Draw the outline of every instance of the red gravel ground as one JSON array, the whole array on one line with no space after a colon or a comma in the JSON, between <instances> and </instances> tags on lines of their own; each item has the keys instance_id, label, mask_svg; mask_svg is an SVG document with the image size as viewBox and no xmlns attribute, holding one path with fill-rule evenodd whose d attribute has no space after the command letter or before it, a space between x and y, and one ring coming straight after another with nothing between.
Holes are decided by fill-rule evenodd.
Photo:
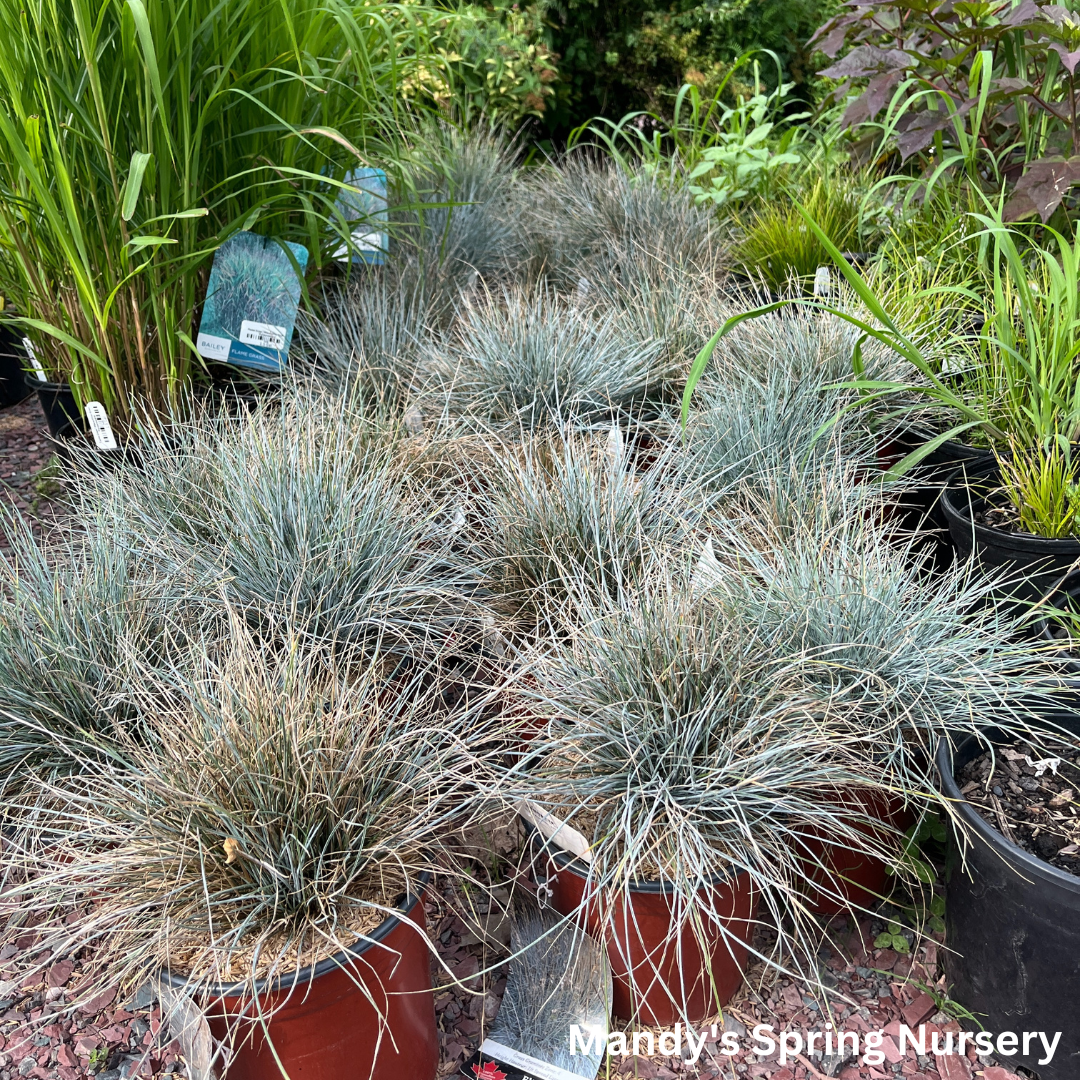
<instances>
[{"instance_id":1,"label":"red gravel ground","mask_svg":"<svg viewBox=\"0 0 1080 1080\"><path fill-rule=\"evenodd\" d=\"M845 945L841 954L826 948L820 953L822 980L829 988L825 1001L806 986L756 970L717 1023L717 1035L735 1030L743 1050L732 1058L720 1054L717 1038L711 1036L696 1067L676 1057L610 1059L600 1077L670 1078L804 1080L885 1080L894 1076L915 1080L1022 1080L989 1059L917 1056L912 1048L901 1059L896 1038L901 1022L915 1029L922 1022L945 1031L961 1031L960 1023L940 1011L921 985L943 994L946 986L935 941L921 947L915 960L871 945L877 928L867 919L856 930L832 934ZM158 1009L127 1009L108 993L71 1017L64 1015L66 995L79 983L81 958L57 958L43 982L7 990L0 1004L0 1080L23 1077L64 1080L93 1076L100 1080L188 1075L176 1043L155 1046L160 1017ZM452 887L428 903L428 927L452 975L433 963L437 1020L442 1049L440 1077L452 1076L479 1045L498 1008L505 985L505 971L496 965L507 955L508 923L497 915L463 918ZM0 490L9 503L23 512L38 531L45 529L66 512L62 487L50 476L53 451L36 397L0 411ZM877 1067L817 1055L780 1066L776 1054L762 1060L748 1051L754 1042L747 1033L758 1023L770 1024L778 1031L821 1031L831 1018L834 1028L850 1031L884 1030L886 1063ZM0 953L0 978L9 979L14 948ZM35 936L29 930L18 946L32 950Z\"/></svg>"},{"instance_id":2,"label":"red gravel ground","mask_svg":"<svg viewBox=\"0 0 1080 1080\"><path fill-rule=\"evenodd\" d=\"M7 503L21 511L39 533L63 514L65 509L61 487L51 475L54 470L49 467L55 453L36 395L18 405L0 409L0 493ZM0 548L5 545L0 535Z\"/></svg>"}]
</instances>

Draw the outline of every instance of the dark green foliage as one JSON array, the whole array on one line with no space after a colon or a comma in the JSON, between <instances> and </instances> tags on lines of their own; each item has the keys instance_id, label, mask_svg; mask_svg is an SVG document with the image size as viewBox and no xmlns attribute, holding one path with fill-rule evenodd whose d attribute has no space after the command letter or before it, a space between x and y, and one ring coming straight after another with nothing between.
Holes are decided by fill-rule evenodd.
<instances>
[{"instance_id":1,"label":"dark green foliage","mask_svg":"<svg viewBox=\"0 0 1080 1080\"><path fill-rule=\"evenodd\" d=\"M806 40L837 6L833 0L680 0L637 0L607 4L592 0L556 0L550 5L551 45L560 58L555 96L544 115L549 134L562 139L575 124L593 115L620 116L633 109L645 108L669 113L671 100L683 82L694 82L706 91L715 89L734 60L749 49L770 49L778 55L787 78L794 81L798 90L806 87L812 77Z\"/></svg>"}]
</instances>

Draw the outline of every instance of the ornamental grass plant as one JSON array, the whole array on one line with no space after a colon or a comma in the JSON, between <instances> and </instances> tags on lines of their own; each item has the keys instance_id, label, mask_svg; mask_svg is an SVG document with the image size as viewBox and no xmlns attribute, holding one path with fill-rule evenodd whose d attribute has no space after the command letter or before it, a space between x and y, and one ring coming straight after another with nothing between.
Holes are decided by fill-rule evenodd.
<instances>
[{"instance_id":1,"label":"ornamental grass plant","mask_svg":"<svg viewBox=\"0 0 1080 1080\"><path fill-rule=\"evenodd\" d=\"M270 633L286 617L295 632L364 652L369 646L423 651L451 632L461 632L480 616L476 595L480 574L451 549L450 538L437 522L445 509L420 499L396 464L397 424L379 419L358 421L320 392L284 389L280 397L237 417L210 414L155 436L149 432L136 466L90 483L129 525L134 542L143 546L159 570L210 604L227 605Z\"/></svg>"},{"instance_id":2,"label":"ornamental grass plant","mask_svg":"<svg viewBox=\"0 0 1080 1080\"><path fill-rule=\"evenodd\" d=\"M121 737L117 758L63 779L42 778L26 797L38 809L34 830L10 846L5 864L6 937L15 940L31 911L84 908L87 894L96 899L82 919L41 930L41 957L91 947L83 979L70 1005L88 1002L106 987L121 986L122 1000L158 970L186 979L185 993L197 1002L212 1004L222 984L242 1000L251 1017L264 1021L304 987L303 983L275 1003L258 992L256 980L284 977L365 940L408 894L422 894L426 873L455 874L456 863L447 842L455 830L480 819L479 781L493 730L477 709L445 703L439 655L413 667L379 651L358 666L307 648L307 627L278 626L273 648L250 631L241 612L230 612L225 640L211 648L197 641L181 666L140 669L133 698L146 737ZM339 957L359 986L365 985L361 972ZM367 991L375 1009L380 995Z\"/></svg>"},{"instance_id":3,"label":"ornamental grass plant","mask_svg":"<svg viewBox=\"0 0 1080 1080\"><path fill-rule=\"evenodd\" d=\"M729 930L713 884L740 878L758 901L760 918L779 928L780 940L769 962L805 966L816 950L821 929L807 918L798 886L808 866L791 840L803 828L821 830L854 850L881 855L883 842L861 826L866 820L834 801L837 789L874 788L881 780L868 772L859 748L874 738L872 727L860 733L835 722L828 696L806 692L799 657L780 658L694 582L693 559L667 556L658 559L633 597L613 599L585 591L569 632L537 656L529 671L533 684L521 692L546 719L546 726L502 781L509 797L529 799L582 832L590 844L591 860L575 864L586 883L583 906L596 906L604 926L629 904L635 883L664 882L673 915L668 942L689 931L702 943L719 932L732 944L748 930Z\"/></svg>"},{"instance_id":4,"label":"ornamental grass plant","mask_svg":"<svg viewBox=\"0 0 1080 1080\"><path fill-rule=\"evenodd\" d=\"M528 432L569 422L587 423L630 414L660 389L663 379L657 365L662 352L658 342L636 335L615 312L598 315L563 301L546 285L529 290L511 289L478 298L463 311L458 323L445 338L430 342L417 363L416 399L426 415L458 417L493 430Z\"/></svg>"},{"instance_id":5,"label":"ornamental grass plant","mask_svg":"<svg viewBox=\"0 0 1080 1080\"><path fill-rule=\"evenodd\" d=\"M584 595L618 600L632 595L655 551L675 542L692 529L693 519L701 513L689 489L676 483L673 466L676 450L665 450L643 470L634 461L633 433L612 425L606 432L580 433L565 430L536 434L489 457L478 514L488 527L482 541L489 587L511 607L521 630L554 629L574 617L575 605Z\"/></svg>"},{"instance_id":6,"label":"ornamental grass plant","mask_svg":"<svg viewBox=\"0 0 1080 1080\"><path fill-rule=\"evenodd\" d=\"M159 573L125 524L89 498L79 502L80 527L69 527L45 540L35 536L25 520L4 516L3 527L9 550L0 563L0 771L3 794L21 798L37 783L109 760L123 742L136 738L141 724L128 658L148 670L166 664L182 645L187 624L205 614L177 579ZM15 824L13 806L7 805L8 825ZM204 633L213 634L212 620L204 621Z\"/></svg>"},{"instance_id":7,"label":"ornamental grass plant","mask_svg":"<svg viewBox=\"0 0 1080 1080\"><path fill-rule=\"evenodd\" d=\"M782 487L744 492L739 501L745 516L713 515L708 524L713 559L698 582L772 657L798 666L804 692L830 703L835 718L874 735L859 748L897 796L922 808L937 801L934 756L940 739L958 742L992 724L1027 738L1040 713L1060 711L1055 679L1045 667L1038 643L1023 636L1024 613L992 600L997 582L961 563L929 579L911 537L899 533L884 511L895 493L879 494L876 514L859 489L867 484L851 471L832 479L833 492L821 492L822 501L847 502L848 513L823 515L804 500L793 499Z\"/></svg>"},{"instance_id":8,"label":"ornamental grass plant","mask_svg":"<svg viewBox=\"0 0 1080 1080\"><path fill-rule=\"evenodd\" d=\"M719 228L713 215L696 205L684 186L664 183L660 177L646 169L624 169L611 165L596 166L585 154L574 154L557 168L540 169L521 189L519 205L528 222L532 271L545 276L560 292L575 292L582 278L589 282L604 278L622 282L626 268L647 263L659 276L671 271L715 274L720 270L722 258Z\"/></svg>"},{"instance_id":9,"label":"ornamental grass plant","mask_svg":"<svg viewBox=\"0 0 1080 1080\"><path fill-rule=\"evenodd\" d=\"M166 414L179 405L197 361L193 321L214 251L234 231L255 226L266 235L298 240L312 247L312 265L349 236L334 207L346 173L360 159L393 155L403 110L396 93L410 68L428 57L432 11L422 6L355 7L337 0L232 0L171 6L115 0L96 6L82 0L61 4L38 0L28 5L6 3L0 13L11 33L3 54L0 123L0 289L48 376L70 381L79 400L99 399L118 427L127 428L132 393Z\"/></svg>"}]
</instances>

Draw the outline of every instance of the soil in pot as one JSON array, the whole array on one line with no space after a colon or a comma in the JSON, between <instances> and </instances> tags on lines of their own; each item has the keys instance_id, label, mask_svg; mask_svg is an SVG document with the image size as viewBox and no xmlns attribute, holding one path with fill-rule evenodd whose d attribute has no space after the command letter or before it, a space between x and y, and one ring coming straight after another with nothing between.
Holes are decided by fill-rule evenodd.
<instances>
[{"instance_id":1,"label":"soil in pot","mask_svg":"<svg viewBox=\"0 0 1080 1080\"><path fill-rule=\"evenodd\" d=\"M996 756L988 750L970 761L956 774L961 793L985 821L1027 852L1064 871L1080 875L1080 749L1069 758L1049 759L1055 764L1047 765L1039 751L1021 741L997 748Z\"/></svg>"},{"instance_id":2,"label":"soil in pot","mask_svg":"<svg viewBox=\"0 0 1080 1080\"><path fill-rule=\"evenodd\" d=\"M643 881L632 885L628 898L611 900L605 921L597 904L583 905L587 884L587 867L561 852L549 852L548 882L553 907L564 915L576 914L585 929L606 944L613 978L612 1012L623 1019L651 1026L669 1026L677 1021L699 1023L714 1015L729 1002L742 983L747 960L747 943L752 939L756 901L745 872L730 880L718 876L715 884L700 892L703 902L720 914L725 933L719 925L705 925L696 936L687 919L679 919L673 891L665 883Z\"/></svg>"},{"instance_id":3,"label":"soil in pot","mask_svg":"<svg viewBox=\"0 0 1080 1080\"><path fill-rule=\"evenodd\" d=\"M227 1073L229 1080L272 1080L283 1075L277 1061L292 1080L434 1080L440 1058L423 899L410 895L398 905L401 915L388 917L355 946L258 989L260 1008L273 1011L264 1029L250 1001L229 993L229 987L217 987L208 993L207 1018L214 1038L223 1041L235 1031L235 1055ZM165 978L175 986L183 985L183 978L166 974Z\"/></svg>"},{"instance_id":4,"label":"soil in pot","mask_svg":"<svg viewBox=\"0 0 1080 1080\"><path fill-rule=\"evenodd\" d=\"M1041 1080L1075 1080L1080 1073L1080 1030L1075 1023L1080 995L1080 876L1052 865L1008 838L999 827L995 808L989 820L962 794L957 778L966 786L974 781L963 779L970 765L985 756L986 744L972 736L959 745L954 754L943 739L937 759L943 793L953 801L966 832L966 842L953 833L946 895L946 962L950 997L979 1017L976 1023L993 1032L1045 1032L1051 1041L1059 1031L1061 1036L1052 1060L1047 1062L1037 1037L1026 1054L1021 1040L1018 1055L1001 1061L1013 1070L1020 1064ZM1002 790L1018 796L999 778L1008 777L1023 791L1024 771L1013 777L1004 750L1015 748L1014 739L992 730L986 736L1000 748L997 773ZM1049 803L1059 792L1030 793ZM1072 716L1071 730L1080 731L1080 714ZM968 794L974 796L980 782Z\"/></svg>"},{"instance_id":5,"label":"soil in pot","mask_svg":"<svg viewBox=\"0 0 1080 1080\"><path fill-rule=\"evenodd\" d=\"M986 573L993 573L1002 579L999 594L1025 604L1040 600L1059 587L1066 574L1080 564L1080 538L1050 539L1021 532L1010 523L1000 497L995 496L999 478L996 461L989 461L977 471L969 470L967 484L948 488L942 498L941 505L949 524L950 534L960 558L973 556Z\"/></svg>"},{"instance_id":6,"label":"soil in pot","mask_svg":"<svg viewBox=\"0 0 1080 1080\"><path fill-rule=\"evenodd\" d=\"M88 432L85 418L74 422L65 422L54 435L52 439L58 454L66 463L83 467L99 473L110 472L122 464L135 461L137 456L135 447L129 444L120 443L115 449L99 450Z\"/></svg>"}]
</instances>

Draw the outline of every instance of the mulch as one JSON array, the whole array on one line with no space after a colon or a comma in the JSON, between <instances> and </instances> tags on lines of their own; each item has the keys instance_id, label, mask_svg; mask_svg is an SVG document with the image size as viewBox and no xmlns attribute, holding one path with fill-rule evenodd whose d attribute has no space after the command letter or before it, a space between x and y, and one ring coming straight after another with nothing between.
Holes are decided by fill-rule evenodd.
<instances>
[{"instance_id":1,"label":"mulch","mask_svg":"<svg viewBox=\"0 0 1080 1080\"><path fill-rule=\"evenodd\" d=\"M1045 753L1021 742L982 754L965 765L958 778L962 793L986 822L1029 853L1061 870L1080 876L1080 760L1080 753L1070 758L1045 757Z\"/></svg>"}]
</instances>

